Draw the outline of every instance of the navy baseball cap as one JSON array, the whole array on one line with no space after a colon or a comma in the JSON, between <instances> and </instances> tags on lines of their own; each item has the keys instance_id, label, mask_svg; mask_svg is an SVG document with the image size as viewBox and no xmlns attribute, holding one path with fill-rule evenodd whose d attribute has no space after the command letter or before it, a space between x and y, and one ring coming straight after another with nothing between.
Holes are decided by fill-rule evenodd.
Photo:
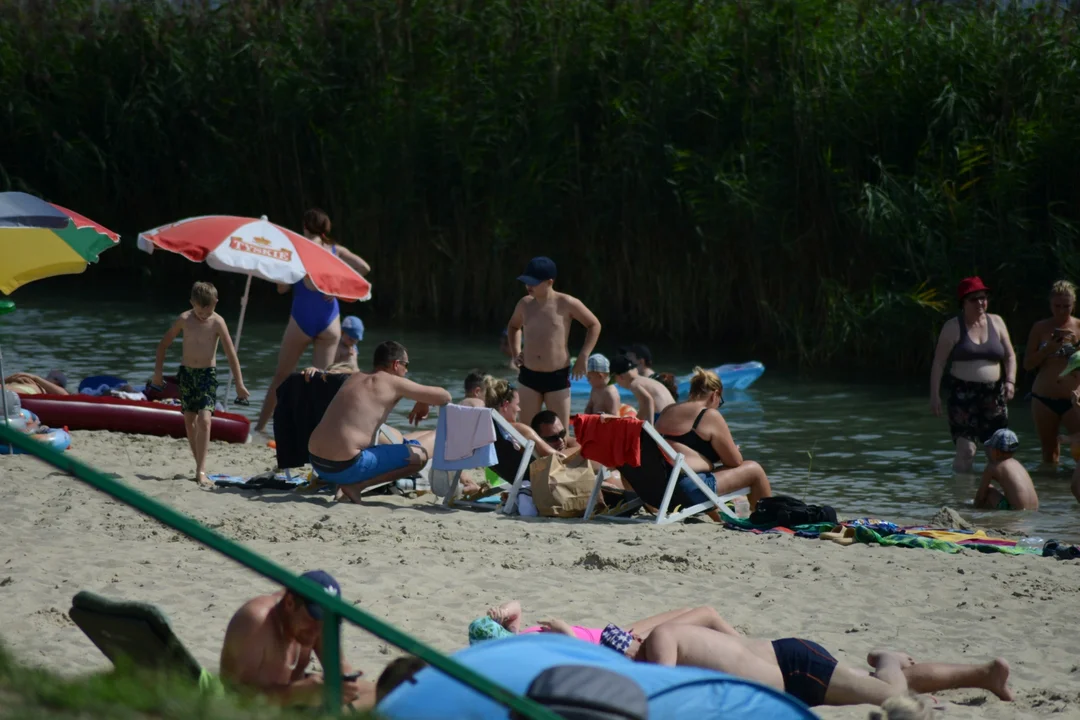
<instances>
[{"instance_id":1,"label":"navy baseball cap","mask_svg":"<svg viewBox=\"0 0 1080 720\"><path fill-rule=\"evenodd\" d=\"M341 328L342 332L348 335L355 340L362 341L364 333L364 326L361 319L356 316L346 316L341 323Z\"/></svg>"},{"instance_id":2,"label":"navy baseball cap","mask_svg":"<svg viewBox=\"0 0 1080 720\"><path fill-rule=\"evenodd\" d=\"M329 595L340 598L341 596L341 589L339 583L328 573L322 570L314 570L303 573L301 577L314 581L321 586ZM316 620L323 620L323 610L321 606L311 602L305 602L305 606L309 615Z\"/></svg>"},{"instance_id":3,"label":"navy baseball cap","mask_svg":"<svg viewBox=\"0 0 1080 720\"><path fill-rule=\"evenodd\" d=\"M617 355L610 363L610 372L615 375L619 375L628 372L636 366L624 355Z\"/></svg>"},{"instance_id":4,"label":"navy baseball cap","mask_svg":"<svg viewBox=\"0 0 1080 720\"><path fill-rule=\"evenodd\" d=\"M531 259L523 274L518 276L517 280L528 286L533 286L538 285L548 280L554 280L556 277L556 266L554 261L547 257L542 256Z\"/></svg>"}]
</instances>

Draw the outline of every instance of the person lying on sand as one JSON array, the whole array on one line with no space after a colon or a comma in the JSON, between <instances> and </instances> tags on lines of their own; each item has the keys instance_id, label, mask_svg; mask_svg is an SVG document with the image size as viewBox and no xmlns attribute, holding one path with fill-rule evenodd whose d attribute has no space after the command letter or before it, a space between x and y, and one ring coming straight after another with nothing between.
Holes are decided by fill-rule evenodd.
<instances>
[{"instance_id":1,"label":"person lying on sand","mask_svg":"<svg viewBox=\"0 0 1080 720\"><path fill-rule=\"evenodd\" d=\"M872 651L867 657L872 673L839 662L819 644L805 639L787 638L772 641L745 637L712 628L695 627L669 622L656 627L647 637L609 624L602 633L601 643L636 660L670 666L692 666L716 670L765 684L784 691L811 706L869 704L880 705L890 698L905 695L909 692L930 693L948 689L975 688L988 690L1004 701L1012 701L1014 696L1007 684L1010 668L1002 657L981 665L959 665L939 663L918 663L906 653L881 650Z\"/></svg>"},{"instance_id":2,"label":"person lying on sand","mask_svg":"<svg viewBox=\"0 0 1080 720\"><path fill-rule=\"evenodd\" d=\"M287 590L282 590L272 594L260 596L246 602L231 618L226 631L220 660L221 678L227 685L256 692L283 706L319 706L323 700L323 674L306 672L312 653L322 662L322 609ZM342 682L343 703L359 709L370 708L375 702L375 686L370 682L352 679ZM341 596L340 584L323 570L313 570L301 575L322 586L329 594ZM341 671L346 677L355 673L342 656Z\"/></svg>"},{"instance_id":3,"label":"person lying on sand","mask_svg":"<svg viewBox=\"0 0 1080 720\"><path fill-rule=\"evenodd\" d=\"M539 625L520 630L522 608L518 601L513 600L488 609L486 615L473 621L469 627L470 645L485 640L497 639L520 634L543 632L555 632L596 644L601 642L602 628L589 628L573 626L557 618L541 621ZM647 638L653 629L665 623L672 623L710 629L738 636L738 632L730 625L711 607L704 606L693 608L679 608L636 621L629 626L637 638Z\"/></svg>"},{"instance_id":4,"label":"person lying on sand","mask_svg":"<svg viewBox=\"0 0 1080 720\"><path fill-rule=\"evenodd\" d=\"M997 430L985 443L989 456L989 461L982 475L981 483L974 500L974 507L982 509L1011 510L1038 510L1039 502L1031 477L1022 464L1013 457L1020 444L1014 432L1006 428ZM995 482L1001 487L1001 491L991 485Z\"/></svg>"},{"instance_id":5,"label":"person lying on sand","mask_svg":"<svg viewBox=\"0 0 1080 720\"><path fill-rule=\"evenodd\" d=\"M451 402L450 393L443 388L420 385L405 378L410 363L404 345L388 340L375 349L372 373L356 372L344 383L328 406L322 419L310 436L308 447L310 462L320 479L338 485L341 496L360 503L363 488L415 475L426 464L433 450L435 432L428 431L394 444L377 444L379 429L400 400L406 398L416 401L408 420L417 424L428 416L431 405L441 406Z\"/></svg>"},{"instance_id":6,"label":"person lying on sand","mask_svg":"<svg viewBox=\"0 0 1080 720\"><path fill-rule=\"evenodd\" d=\"M29 373L19 372L4 378L4 388L18 394L27 395L47 394L58 395L68 395L66 388L67 381L66 376L62 371L54 369L49 372L45 378Z\"/></svg>"}]
</instances>

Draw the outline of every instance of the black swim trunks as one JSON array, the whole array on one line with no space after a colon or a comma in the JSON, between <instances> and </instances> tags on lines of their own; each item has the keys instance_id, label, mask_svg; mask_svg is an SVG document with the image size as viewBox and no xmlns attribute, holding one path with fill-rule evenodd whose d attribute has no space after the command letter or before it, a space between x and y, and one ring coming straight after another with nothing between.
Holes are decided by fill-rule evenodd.
<instances>
[{"instance_id":1,"label":"black swim trunks","mask_svg":"<svg viewBox=\"0 0 1080 720\"><path fill-rule=\"evenodd\" d=\"M570 366L563 369L549 372L540 372L531 370L525 367L520 367L518 380L519 384L532 390L542 395L570 388Z\"/></svg>"},{"instance_id":2,"label":"black swim trunks","mask_svg":"<svg viewBox=\"0 0 1080 720\"><path fill-rule=\"evenodd\" d=\"M784 691L812 707L823 705L827 690L838 661L820 645L811 641L795 638L787 638L772 641L778 665L784 679Z\"/></svg>"},{"instance_id":3,"label":"black swim trunks","mask_svg":"<svg viewBox=\"0 0 1080 720\"><path fill-rule=\"evenodd\" d=\"M190 368L181 365L176 377L180 392L181 407L184 412L198 412L202 410L208 410L213 411L216 403L217 384L216 367L198 368Z\"/></svg>"}]
</instances>

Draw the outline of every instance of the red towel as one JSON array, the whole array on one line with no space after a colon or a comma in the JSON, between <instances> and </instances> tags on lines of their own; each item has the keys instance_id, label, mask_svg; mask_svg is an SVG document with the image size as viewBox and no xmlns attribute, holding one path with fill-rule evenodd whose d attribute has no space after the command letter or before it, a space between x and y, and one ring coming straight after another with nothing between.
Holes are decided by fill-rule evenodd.
<instances>
[{"instance_id":1,"label":"red towel","mask_svg":"<svg viewBox=\"0 0 1080 720\"><path fill-rule=\"evenodd\" d=\"M576 415L571 418L575 436L581 448L581 455L587 459L595 461L609 468L616 468L623 465L634 467L640 466L640 439L643 422L636 418L625 418L611 419L601 423L601 415Z\"/></svg>"}]
</instances>

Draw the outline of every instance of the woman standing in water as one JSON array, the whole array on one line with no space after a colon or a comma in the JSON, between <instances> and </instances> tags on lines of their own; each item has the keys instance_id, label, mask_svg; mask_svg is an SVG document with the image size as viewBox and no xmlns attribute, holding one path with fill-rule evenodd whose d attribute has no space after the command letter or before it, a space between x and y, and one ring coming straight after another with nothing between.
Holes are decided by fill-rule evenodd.
<instances>
[{"instance_id":1,"label":"woman standing in water","mask_svg":"<svg viewBox=\"0 0 1080 720\"><path fill-rule=\"evenodd\" d=\"M956 449L953 467L956 472L971 473L976 450L975 442L982 444L998 429L1008 427L1007 403L1015 395L1016 358L1006 325L1001 317L987 312L989 290L978 276L961 280L957 292L961 307L960 314L945 323L938 340L930 378L930 404L934 415L941 416L940 390L946 363L951 363L946 382L948 417L951 433Z\"/></svg>"},{"instance_id":2,"label":"woman standing in water","mask_svg":"<svg viewBox=\"0 0 1080 720\"><path fill-rule=\"evenodd\" d=\"M1052 286L1050 296L1051 317L1035 323L1030 332L1024 359L1024 368L1029 371L1038 371L1032 387L1031 413L1041 442L1043 462L1056 464L1059 458L1058 427L1063 423L1068 434L1080 432L1080 410L1072 404L1072 395L1080 380L1075 373L1059 377L1069 358L1076 351L1080 334L1080 321L1072 316L1076 300L1076 288L1072 283L1062 280Z\"/></svg>"},{"instance_id":3,"label":"woman standing in water","mask_svg":"<svg viewBox=\"0 0 1080 720\"><path fill-rule=\"evenodd\" d=\"M255 432L263 432L276 406L276 389L294 371L301 356L309 344L313 345L312 366L324 370L332 363L341 335L338 300L334 297L322 295L306 275L302 280L292 285L278 284L278 293L293 292L292 310L280 347L277 367L260 412ZM331 222L326 213L318 209L310 209L303 216L303 234L309 240L327 249L363 276L371 270L368 263L347 249L329 240Z\"/></svg>"}]
</instances>

